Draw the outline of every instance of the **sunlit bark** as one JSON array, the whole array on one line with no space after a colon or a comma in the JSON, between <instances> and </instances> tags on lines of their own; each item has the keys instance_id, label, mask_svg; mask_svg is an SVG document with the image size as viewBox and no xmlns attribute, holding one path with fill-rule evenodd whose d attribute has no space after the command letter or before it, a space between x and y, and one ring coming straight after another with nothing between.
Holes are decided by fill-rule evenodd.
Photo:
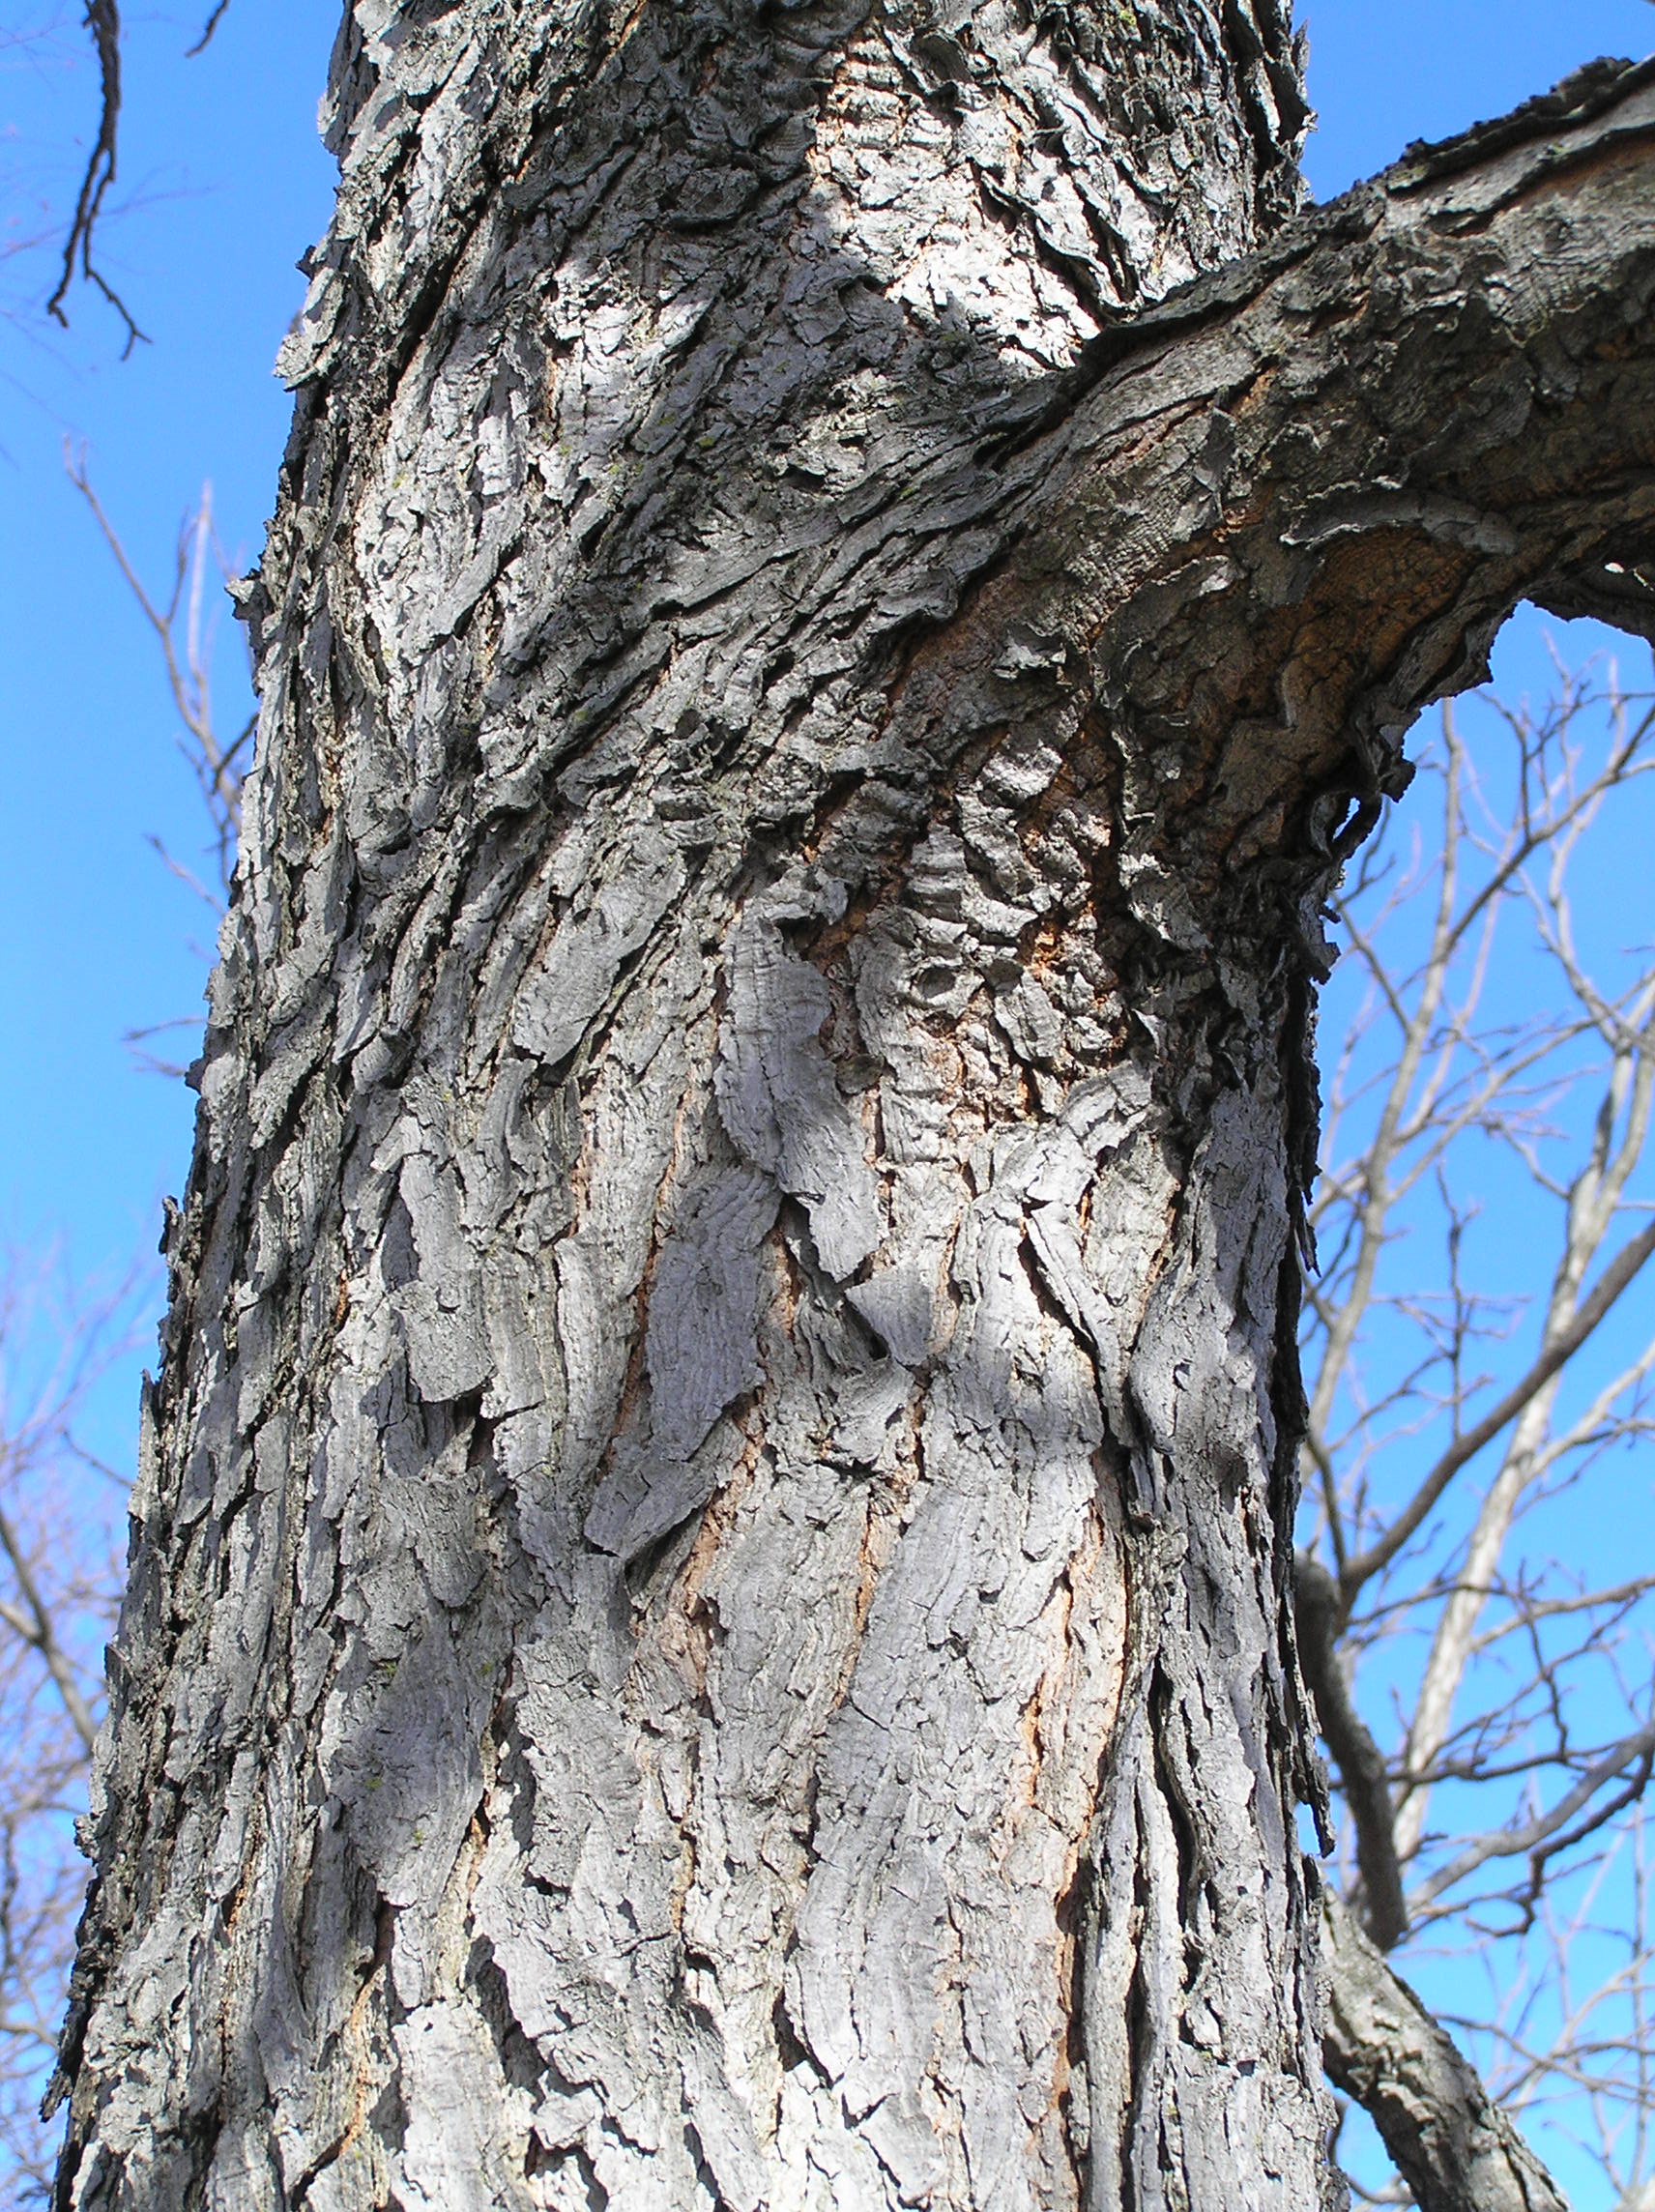
<instances>
[{"instance_id":1,"label":"sunlit bark","mask_svg":"<svg viewBox=\"0 0 1655 2212\"><path fill-rule=\"evenodd\" d=\"M118 1719L95 1787L98 1866L66 2052L65 2207L321 2206L1298 2207L1330 2200L1314 1907L1294 1823L1311 1778L1288 1603L1298 1418L1294 1233L1316 1140L1306 1044L1321 896L1401 767L1400 736L1422 701L1466 683L1515 597L1627 597L1652 520L1650 81L1606 73L1537 112L1295 221L1299 69L1274 2L921 18L840 9L359 5L334 62L340 207L284 363L300 399L270 545L247 592L264 708L210 1031L114 1683Z\"/></svg>"}]
</instances>

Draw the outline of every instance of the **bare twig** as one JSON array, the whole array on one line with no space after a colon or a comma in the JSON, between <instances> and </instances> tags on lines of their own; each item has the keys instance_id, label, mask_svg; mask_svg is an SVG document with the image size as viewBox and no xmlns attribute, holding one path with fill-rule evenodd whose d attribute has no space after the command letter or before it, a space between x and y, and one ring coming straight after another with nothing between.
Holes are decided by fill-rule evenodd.
<instances>
[{"instance_id":1,"label":"bare twig","mask_svg":"<svg viewBox=\"0 0 1655 2212\"><path fill-rule=\"evenodd\" d=\"M57 1636L49 1611L44 1601L28 1557L8 1515L0 1509L0 1544L23 1599L26 1611L0 1601L0 1615L38 1652L59 1692L64 1707L89 1757L96 1741L96 1725Z\"/></svg>"},{"instance_id":2,"label":"bare twig","mask_svg":"<svg viewBox=\"0 0 1655 2212\"><path fill-rule=\"evenodd\" d=\"M96 1303L52 1295L51 1268L0 1269L0 1702L7 1723L0 1734L0 2176L6 2202L23 2201L26 2184L44 2183L52 2163L52 2141L37 2111L61 2009L85 1876L72 1844L72 1817L85 1807L88 1765L101 1705L100 1654L112 1621L119 1564L110 1526L102 1551L97 1532L103 1507L76 1481L77 1468L97 1465L74 1441L73 1421L85 1390L130 1339L122 1315L131 1285Z\"/></svg>"},{"instance_id":3,"label":"bare twig","mask_svg":"<svg viewBox=\"0 0 1655 2212\"><path fill-rule=\"evenodd\" d=\"M93 259L94 237L106 193L116 175L118 128L121 105L120 19L117 0L86 0L85 24L91 35L100 66L101 95L99 129L85 170L65 247L59 281L47 304L47 312L67 329L69 319L63 304L79 263L79 275L99 290L120 317L128 332L122 359L130 355L135 342L149 342L118 293L111 287Z\"/></svg>"},{"instance_id":4,"label":"bare twig","mask_svg":"<svg viewBox=\"0 0 1655 2212\"><path fill-rule=\"evenodd\" d=\"M187 58L191 58L202 52L210 43L218 25L228 9L231 0L218 0L198 40L186 50Z\"/></svg>"},{"instance_id":5,"label":"bare twig","mask_svg":"<svg viewBox=\"0 0 1655 2212\"><path fill-rule=\"evenodd\" d=\"M228 743L218 738L212 688L213 622L206 616L206 585L210 566L228 583L231 569L214 531L212 484L204 483L199 502L179 529L170 592L164 601L150 593L91 483L84 446L77 451L65 441L65 473L86 503L118 568L160 651L168 689L184 728L180 745L193 772L214 832L217 867L223 895L227 896L233 875L240 829L243 783L256 730L256 716L249 716ZM219 912L223 904L165 849L159 837L150 840L168 867Z\"/></svg>"},{"instance_id":6,"label":"bare twig","mask_svg":"<svg viewBox=\"0 0 1655 2212\"><path fill-rule=\"evenodd\" d=\"M1631 1769L1642 1768L1644 1781L1655 1754L1655 1721L1612 1746L1551 1810L1518 1827L1473 1838L1449 1863L1417 1887L1409 1903L1416 1913L1494 1858L1530 1857L1561 1835L1606 1786Z\"/></svg>"},{"instance_id":7,"label":"bare twig","mask_svg":"<svg viewBox=\"0 0 1655 2212\"><path fill-rule=\"evenodd\" d=\"M1589 1338L1655 1251L1655 1223L1651 1223L1621 1249L1566 1328L1538 1355L1525 1375L1503 1395L1494 1408L1443 1452L1409 1502L1379 1540L1348 1563L1340 1580L1350 1597L1394 1558L1417 1531L1461 1469L1497 1436Z\"/></svg>"}]
</instances>

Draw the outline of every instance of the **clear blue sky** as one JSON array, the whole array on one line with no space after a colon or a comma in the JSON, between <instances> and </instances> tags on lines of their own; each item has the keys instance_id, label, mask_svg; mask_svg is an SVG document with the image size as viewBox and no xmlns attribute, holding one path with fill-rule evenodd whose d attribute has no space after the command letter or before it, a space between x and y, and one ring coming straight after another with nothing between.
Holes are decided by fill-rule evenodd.
<instances>
[{"instance_id":1,"label":"clear blue sky","mask_svg":"<svg viewBox=\"0 0 1655 2212\"><path fill-rule=\"evenodd\" d=\"M192 782L179 755L156 653L62 470L63 439L88 442L95 480L147 576L164 583L181 512L210 475L227 544L256 554L292 405L270 372L276 347L305 290L294 260L326 226L334 169L313 128L338 8L335 0L236 0L205 54L182 58L202 25L194 6L129 7L120 175L103 257L153 341L122 363L119 328L83 286L73 292L67 335L39 312L55 272L44 251L16 252L0 265L0 1016L10 1077L0 1089L0 1239L32 1243L61 1236L81 1270L116 1269L154 1251L160 1200L186 1178L194 1099L179 1085L134 1069L122 1033L196 1009L216 917L165 870L144 840L152 830L192 862L203 836ZM0 16L0 216L10 241L56 229L75 188L98 90L75 0L16 0ZM133 1370L106 1390L98 1447L130 1465ZM227 620L219 660L227 720L246 712L238 637Z\"/></svg>"}]
</instances>

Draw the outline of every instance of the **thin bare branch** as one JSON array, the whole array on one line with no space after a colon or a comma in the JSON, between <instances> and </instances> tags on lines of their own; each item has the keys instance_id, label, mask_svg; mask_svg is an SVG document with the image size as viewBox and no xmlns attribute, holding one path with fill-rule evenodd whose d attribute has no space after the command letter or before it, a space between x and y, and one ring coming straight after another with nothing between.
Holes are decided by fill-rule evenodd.
<instances>
[{"instance_id":1,"label":"thin bare branch","mask_svg":"<svg viewBox=\"0 0 1655 2212\"><path fill-rule=\"evenodd\" d=\"M122 359L129 357L135 343L149 341L118 293L111 287L93 259L94 238L107 190L116 176L118 131L121 102L120 19L117 0L86 0L85 20L99 61L101 87L99 129L82 179L73 221L66 240L59 281L47 304L47 312L66 329L70 321L63 304L76 272L101 292L124 323L127 334Z\"/></svg>"},{"instance_id":2,"label":"thin bare branch","mask_svg":"<svg viewBox=\"0 0 1655 2212\"><path fill-rule=\"evenodd\" d=\"M1384 1535L1349 1562L1341 1579L1348 1600L1400 1553L1428 1517L1461 1469L1486 1447L1584 1344L1655 1251L1655 1223L1651 1223L1621 1249L1566 1328L1541 1352L1525 1375L1504 1394L1493 1409L1441 1455L1406 1508L1394 1520Z\"/></svg>"},{"instance_id":3,"label":"thin bare branch","mask_svg":"<svg viewBox=\"0 0 1655 2212\"><path fill-rule=\"evenodd\" d=\"M226 897L233 876L239 836L244 775L256 729L256 715L249 717L227 745L218 735L212 694L213 622L206 613L209 565L228 583L230 569L214 529L212 482L204 483L198 504L180 528L170 594L163 603L150 593L92 485L84 446L76 451L66 439L63 458L71 482L86 502L102 538L160 648L169 692L185 731L179 744L195 777L214 832L218 877ZM223 905L154 837L150 839L165 864L220 913Z\"/></svg>"},{"instance_id":4,"label":"thin bare branch","mask_svg":"<svg viewBox=\"0 0 1655 2212\"><path fill-rule=\"evenodd\" d=\"M191 58L201 53L210 43L230 4L230 0L218 0L199 38L192 45L186 49L187 58Z\"/></svg>"},{"instance_id":5,"label":"thin bare branch","mask_svg":"<svg viewBox=\"0 0 1655 2212\"><path fill-rule=\"evenodd\" d=\"M1599 1791L1632 1766L1655 1758L1655 1724L1654 1720L1615 1745L1590 1766L1571 1790L1545 1814L1515 1828L1495 1831L1473 1839L1456 1857L1414 1889L1409 1898L1410 1911L1418 1912L1492 1859L1530 1856L1565 1830Z\"/></svg>"},{"instance_id":6,"label":"thin bare branch","mask_svg":"<svg viewBox=\"0 0 1655 2212\"><path fill-rule=\"evenodd\" d=\"M7 1606L3 1615L38 1653L59 1693L66 1711L89 1757L96 1741L96 1724L75 1681L72 1665L57 1637L50 1612L44 1600L27 1555L9 1515L0 1508L0 1545L15 1579L27 1612Z\"/></svg>"}]
</instances>

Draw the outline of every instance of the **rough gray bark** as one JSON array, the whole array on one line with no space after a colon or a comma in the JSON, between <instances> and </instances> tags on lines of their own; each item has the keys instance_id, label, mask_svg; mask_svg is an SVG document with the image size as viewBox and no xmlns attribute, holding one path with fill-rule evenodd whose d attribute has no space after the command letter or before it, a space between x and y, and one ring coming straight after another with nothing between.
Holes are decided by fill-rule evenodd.
<instances>
[{"instance_id":1,"label":"rough gray bark","mask_svg":"<svg viewBox=\"0 0 1655 2212\"><path fill-rule=\"evenodd\" d=\"M1420 2212L1569 2212L1562 2195L1503 2112L1491 2101L1474 2072L1448 2035L1386 1963L1337 1897L1324 1900L1321 1926L1328 1989L1323 2051L1330 2077L1373 2115L1394 2163L1413 2192Z\"/></svg>"},{"instance_id":2,"label":"rough gray bark","mask_svg":"<svg viewBox=\"0 0 1655 2212\"><path fill-rule=\"evenodd\" d=\"M1423 700L1466 682L1514 597L1640 608L1652 514L1650 77L1616 74L1294 220L1299 70L1275 0L942 12L358 1L334 60L340 207L284 364L300 394L277 516L247 602L264 699L241 878L214 986L192 1181L167 1237L173 1282L93 1821L97 1867L65 2049L64 2207L973 2207L1297 2208L1329 2200L1313 1900L1293 1823L1310 1773L1288 1604L1295 1437L1294 1212L1315 1150L1306 1047L1321 891L1401 768L1400 736Z\"/></svg>"}]
</instances>

